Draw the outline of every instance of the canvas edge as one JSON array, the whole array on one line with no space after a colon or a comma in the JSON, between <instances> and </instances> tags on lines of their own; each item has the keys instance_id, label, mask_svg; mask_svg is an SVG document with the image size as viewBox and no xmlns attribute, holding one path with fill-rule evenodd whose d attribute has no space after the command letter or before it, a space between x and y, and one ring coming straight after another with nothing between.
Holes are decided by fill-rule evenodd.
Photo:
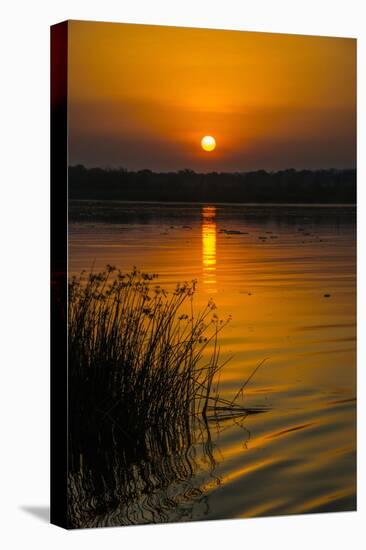
<instances>
[{"instance_id":1,"label":"canvas edge","mask_svg":"<svg viewBox=\"0 0 366 550\"><path fill-rule=\"evenodd\" d=\"M68 22L67 21L51 26L50 33L51 66L50 71L51 89L50 136L51 158L50 189L51 203L51 252L51 290L50 294L51 316L51 352L50 363L51 371L50 381L51 399L50 438L51 444L50 522L64 528L68 528L67 488L68 406L67 357L67 204L68 122L67 118Z\"/></svg>"}]
</instances>

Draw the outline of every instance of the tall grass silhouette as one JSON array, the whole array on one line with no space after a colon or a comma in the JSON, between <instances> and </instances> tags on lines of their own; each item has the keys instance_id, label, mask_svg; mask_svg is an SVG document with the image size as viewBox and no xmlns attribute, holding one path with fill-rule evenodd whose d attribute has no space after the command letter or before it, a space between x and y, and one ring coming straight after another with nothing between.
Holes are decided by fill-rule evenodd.
<instances>
[{"instance_id":1,"label":"tall grass silhouette","mask_svg":"<svg viewBox=\"0 0 366 550\"><path fill-rule=\"evenodd\" d=\"M179 284L169 294L157 284L157 276L136 271L124 274L110 265L104 272L85 274L71 278L69 285L69 485L70 527L85 526L97 518L118 514L118 523L122 522L120 505L124 504L124 515L132 496L151 494L151 484L160 490L173 478L182 480L193 477L195 460L187 451L199 443L210 464L214 467L214 459L211 451L207 415L219 401L224 409L228 407L219 397L215 378L222 365L219 361L218 335L227 323L219 320L212 301L202 310L195 315L193 304L196 282ZM136 522L141 521L141 515L137 514Z\"/></svg>"}]
</instances>

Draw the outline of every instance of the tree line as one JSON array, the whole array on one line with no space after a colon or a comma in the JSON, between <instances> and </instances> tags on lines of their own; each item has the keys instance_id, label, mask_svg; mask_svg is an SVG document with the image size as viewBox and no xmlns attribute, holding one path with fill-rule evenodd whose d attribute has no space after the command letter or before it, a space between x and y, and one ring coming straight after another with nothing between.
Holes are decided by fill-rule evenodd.
<instances>
[{"instance_id":1,"label":"tree line","mask_svg":"<svg viewBox=\"0 0 366 550\"><path fill-rule=\"evenodd\" d=\"M326 203L335 204L344 203L349 204L356 203L356 169L297 170L290 169L273 172L262 170L239 173L214 172L210 173L197 173L188 169L172 172L153 172L147 169L136 171L129 171L123 168L117 169L87 168L81 165L69 167L69 199L107 200L194 202L265 203Z\"/></svg>"}]
</instances>

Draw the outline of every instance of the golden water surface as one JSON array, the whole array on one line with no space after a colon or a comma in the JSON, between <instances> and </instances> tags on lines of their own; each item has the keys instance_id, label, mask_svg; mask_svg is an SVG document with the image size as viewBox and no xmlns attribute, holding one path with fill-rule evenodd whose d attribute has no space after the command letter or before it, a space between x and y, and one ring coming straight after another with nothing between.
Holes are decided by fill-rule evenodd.
<instances>
[{"instance_id":1,"label":"golden water surface","mask_svg":"<svg viewBox=\"0 0 366 550\"><path fill-rule=\"evenodd\" d=\"M213 296L220 318L233 317L220 336L222 360L230 359L221 376L221 395L231 398L260 362L266 360L246 387L244 399L245 406L264 408L266 412L247 416L245 420L214 425L211 430L215 461L214 474L205 477L202 465L196 472L200 492L185 489L184 512L173 511L171 519L208 519L355 509L356 499L356 451L355 428L356 398L355 329L355 211L353 207L202 205L155 204L75 201L70 204L69 243L69 273L103 269L108 262L128 271L134 266L145 271L159 274L159 283L169 289L179 281L198 279L195 303L198 310Z\"/></svg>"}]
</instances>

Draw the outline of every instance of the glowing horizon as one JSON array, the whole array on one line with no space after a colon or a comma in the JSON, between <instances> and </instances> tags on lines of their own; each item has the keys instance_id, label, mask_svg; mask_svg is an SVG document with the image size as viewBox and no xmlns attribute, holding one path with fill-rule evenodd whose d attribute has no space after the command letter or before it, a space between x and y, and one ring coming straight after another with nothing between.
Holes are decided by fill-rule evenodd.
<instances>
[{"instance_id":1,"label":"glowing horizon","mask_svg":"<svg viewBox=\"0 0 366 550\"><path fill-rule=\"evenodd\" d=\"M69 102L69 163L104 167L108 166L165 171L188 168L202 172L215 171L276 170L290 168L353 168L356 162L356 41L352 39L137 25L70 21L69 26L68 74ZM221 146L208 154L200 145L202 136L214 136Z\"/></svg>"}]
</instances>

